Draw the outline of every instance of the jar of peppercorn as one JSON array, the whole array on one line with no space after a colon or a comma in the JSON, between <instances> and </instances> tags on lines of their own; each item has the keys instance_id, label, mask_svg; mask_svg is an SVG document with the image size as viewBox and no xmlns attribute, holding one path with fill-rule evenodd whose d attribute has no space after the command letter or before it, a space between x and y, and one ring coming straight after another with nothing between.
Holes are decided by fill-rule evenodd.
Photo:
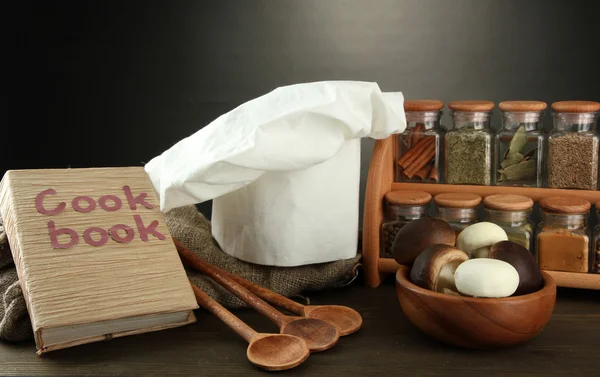
<instances>
[{"instance_id":1,"label":"jar of peppercorn","mask_svg":"<svg viewBox=\"0 0 600 377\"><path fill-rule=\"evenodd\" d=\"M530 217L534 203L531 198L519 195L508 195L498 194L487 196L484 200L485 211L487 214L487 221L497 224L507 233L508 240L521 245L533 253L532 245L534 230L534 226L530 219Z\"/></svg>"},{"instance_id":2,"label":"jar of peppercorn","mask_svg":"<svg viewBox=\"0 0 600 377\"><path fill-rule=\"evenodd\" d=\"M381 228L381 257L386 258L394 258L391 251L397 232L405 225L411 221L427 216L427 209L432 197L429 193L421 191L400 190L388 192L385 197L384 221Z\"/></svg>"},{"instance_id":3,"label":"jar of peppercorn","mask_svg":"<svg viewBox=\"0 0 600 377\"><path fill-rule=\"evenodd\" d=\"M404 107L407 125L406 130L397 136L397 140L395 172L396 181L409 182L439 183L440 160L442 155L441 148L441 138L440 119L443 112L444 102L436 100L410 100L404 102Z\"/></svg>"},{"instance_id":4,"label":"jar of peppercorn","mask_svg":"<svg viewBox=\"0 0 600 377\"><path fill-rule=\"evenodd\" d=\"M598 160L600 141L596 131L596 127L600 112L600 103L587 101L564 101L551 104L554 120L554 126L548 138L548 158L547 162L548 188L575 189L596 190L598 186Z\"/></svg>"},{"instance_id":5,"label":"jar of peppercorn","mask_svg":"<svg viewBox=\"0 0 600 377\"><path fill-rule=\"evenodd\" d=\"M482 200L480 195L469 193L442 193L435 196L434 201L437 208L437 217L447 222L454 230L457 236L467 227L478 222L478 208Z\"/></svg>"},{"instance_id":6,"label":"jar of peppercorn","mask_svg":"<svg viewBox=\"0 0 600 377\"><path fill-rule=\"evenodd\" d=\"M575 197L546 197L539 201L542 220L538 226L537 243L537 258L540 268L544 270L580 273L587 273L590 269L590 236L587 224L591 203L584 199Z\"/></svg>"}]
</instances>

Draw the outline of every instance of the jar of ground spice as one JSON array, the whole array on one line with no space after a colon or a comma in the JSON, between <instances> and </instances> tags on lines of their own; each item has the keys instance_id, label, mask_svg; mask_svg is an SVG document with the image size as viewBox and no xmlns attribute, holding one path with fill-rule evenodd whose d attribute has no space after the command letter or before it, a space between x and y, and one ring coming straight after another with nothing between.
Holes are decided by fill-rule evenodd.
<instances>
[{"instance_id":1,"label":"jar of ground spice","mask_svg":"<svg viewBox=\"0 0 600 377\"><path fill-rule=\"evenodd\" d=\"M600 273L600 202L595 203L596 211L597 224L594 229L593 241L592 254L592 272L596 273Z\"/></svg>"},{"instance_id":2,"label":"jar of ground spice","mask_svg":"<svg viewBox=\"0 0 600 377\"><path fill-rule=\"evenodd\" d=\"M548 138L548 187L553 188L576 189L596 190L598 186L598 167L599 139L596 133L596 127L600 110L600 103L584 101L563 101L552 104L554 120L554 127Z\"/></svg>"},{"instance_id":3,"label":"jar of ground spice","mask_svg":"<svg viewBox=\"0 0 600 377\"><path fill-rule=\"evenodd\" d=\"M502 194L486 196L483 202L488 221L496 224L503 228L507 234L508 240L519 244L533 252L532 243L533 239L534 227L533 223L530 221L530 217L534 203L531 198L519 195Z\"/></svg>"},{"instance_id":4,"label":"jar of ground spice","mask_svg":"<svg viewBox=\"0 0 600 377\"><path fill-rule=\"evenodd\" d=\"M410 221L418 219L427 215L427 209L432 197L429 193L420 191L399 190L401 191L391 191L385 195L384 221L381 228L381 250L380 255L384 258L393 258L391 251L394 240L398 231Z\"/></svg>"},{"instance_id":5,"label":"jar of ground spice","mask_svg":"<svg viewBox=\"0 0 600 377\"><path fill-rule=\"evenodd\" d=\"M496 173L495 180L496 184L502 186L543 187L543 182L545 134L542 128L542 119L547 106L546 102L530 101L502 101L498 106L502 111L502 128L495 138L495 169Z\"/></svg>"},{"instance_id":6,"label":"jar of ground spice","mask_svg":"<svg viewBox=\"0 0 600 377\"><path fill-rule=\"evenodd\" d=\"M539 226L537 238L537 260L541 269L555 271L562 271L578 273L588 273L590 265L590 236L587 225L587 221L591 205L587 200L574 197L546 197L539 202L541 210L542 220Z\"/></svg>"},{"instance_id":7,"label":"jar of ground spice","mask_svg":"<svg viewBox=\"0 0 600 377\"><path fill-rule=\"evenodd\" d=\"M478 208L482 200L481 196L470 193L442 193L435 196L434 200L437 210L437 217L446 221L454 230L457 236L468 226L478 222Z\"/></svg>"},{"instance_id":8,"label":"jar of ground spice","mask_svg":"<svg viewBox=\"0 0 600 377\"><path fill-rule=\"evenodd\" d=\"M398 135L396 166L396 180L403 182L415 182L436 183L440 182L439 176L441 151L440 147L441 139L440 120L444 103L437 100L409 100L404 103L407 127L404 132Z\"/></svg>"},{"instance_id":9,"label":"jar of ground spice","mask_svg":"<svg viewBox=\"0 0 600 377\"><path fill-rule=\"evenodd\" d=\"M445 135L445 183L453 184L491 185L492 181L493 151L493 145L492 134L490 130L490 120L495 103L488 101L456 101L447 105L451 109L452 127Z\"/></svg>"}]
</instances>

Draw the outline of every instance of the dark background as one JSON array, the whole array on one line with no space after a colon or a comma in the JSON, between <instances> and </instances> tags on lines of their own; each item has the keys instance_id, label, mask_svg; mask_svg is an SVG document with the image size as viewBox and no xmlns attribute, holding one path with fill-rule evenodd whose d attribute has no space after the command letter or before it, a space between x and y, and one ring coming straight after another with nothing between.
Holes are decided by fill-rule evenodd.
<instances>
[{"instance_id":1,"label":"dark background","mask_svg":"<svg viewBox=\"0 0 600 377\"><path fill-rule=\"evenodd\" d=\"M376 81L384 91L402 91L409 99L430 98L443 100L480 99L496 101L522 99L553 101L575 99L600 101L600 68L597 55L600 46L599 1L491 0L269 0L127 1L19 1L3 7L4 38L3 61L9 64L4 68L0 174L8 169L86 167L140 165L238 105L279 86L301 82L338 79ZM373 140L364 140L361 191L364 187Z\"/></svg>"}]
</instances>

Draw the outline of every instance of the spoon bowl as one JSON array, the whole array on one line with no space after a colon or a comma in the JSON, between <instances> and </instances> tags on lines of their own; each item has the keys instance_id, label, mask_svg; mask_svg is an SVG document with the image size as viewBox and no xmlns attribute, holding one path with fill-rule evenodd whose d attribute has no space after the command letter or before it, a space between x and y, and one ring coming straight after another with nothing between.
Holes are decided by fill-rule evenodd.
<instances>
[{"instance_id":1,"label":"spoon bowl","mask_svg":"<svg viewBox=\"0 0 600 377\"><path fill-rule=\"evenodd\" d=\"M286 317L287 320L281 328L281 333L292 335L302 338L308 346L311 352L318 352L326 350L336 345L339 339L339 332L336 327L320 319L300 317Z\"/></svg>"},{"instance_id":2,"label":"spoon bowl","mask_svg":"<svg viewBox=\"0 0 600 377\"><path fill-rule=\"evenodd\" d=\"M339 336L345 336L354 333L360 329L363 321L361 315L353 309L345 306L337 305L308 305L303 307L303 315L308 318L320 319L337 327L339 331Z\"/></svg>"},{"instance_id":3,"label":"spoon bowl","mask_svg":"<svg viewBox=\"0 0 600 377\"><path fill-rule=\"evenodd\" d=\"M309 357L310 353L304 340L295 336L286 334L257 334L251 341L247 349L247 358L253 364L263 369L271 371L278 371L290 369L299 365Z\"/></svg>"},{"instance_id":4,"label":"spoon bowl","mask_svg":"<svg viewBox=\"0 0 600 377\"><path fill-rule=\"evenodd\" d=\"M310 350L306 342L302 339L296 336L285 334L258 333L199 288L190 281L191 286L198 303L214 315L249 343L247 350L247 359L253 364L263 369L270 371L277 371L290 369L296 367L307 359L310 354Z\"/></svg>"},{"instance_id":5,"label":"spoon bowl","mask_svg":"<svg viewBox=\"0 0 600 377\"><path fill-rule=\"evenodd\" d=\"M286 334L295 335L305 340L311 352L319 352L333 347L339 341L339 332L337 327L325 321L319 319L291 316L287 316L282 313L273 307L232 278L232 275L226 271L216 266L211 265L195 255L181 244L175 240L178 252L184 264L190 266L206 275L233 294L262 314L268 318L278 326L281 334Z\"/></svg>"}]
</instances>

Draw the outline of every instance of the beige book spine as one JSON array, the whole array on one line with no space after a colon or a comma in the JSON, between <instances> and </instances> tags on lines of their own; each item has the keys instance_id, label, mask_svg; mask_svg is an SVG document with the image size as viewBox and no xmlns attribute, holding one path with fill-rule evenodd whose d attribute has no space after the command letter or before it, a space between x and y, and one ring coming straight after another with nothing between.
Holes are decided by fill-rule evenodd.
<instances>
[{"instance_id":1,"label":"beige book spine","mask_svg":"<svg viewBox=\"0 0 600 377\"><path fill-rule=\"evenodd\" d=\"M22 239L17 227L14 214L15 210L15 202L10 183L11 175L8 171L0 182L0 215L3 219L3 223L16 269L22 291L26 304L31 323L34 331L34 335L36 346L39 349L42 343L41 336L41 329L37 329L37 322L35 317L32 312L31 304L27 282L27 278L25 275L23 256L21 252Z\"/></svg>"}]
</instances>

